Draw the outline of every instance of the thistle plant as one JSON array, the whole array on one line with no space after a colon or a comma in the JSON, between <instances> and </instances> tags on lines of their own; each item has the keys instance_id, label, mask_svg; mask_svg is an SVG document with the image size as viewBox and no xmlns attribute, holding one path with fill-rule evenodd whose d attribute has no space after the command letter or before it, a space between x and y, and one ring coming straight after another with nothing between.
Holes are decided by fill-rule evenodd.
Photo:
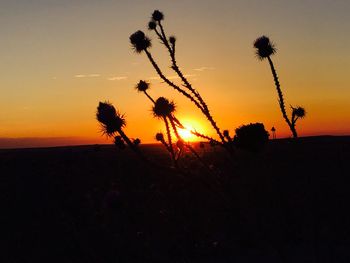
<instances>
[{"instance_id":1,"label":"thistle plant","mask_svg":"<svg viewBox=\"0 0 350 263\"><path fill-rule=\"evenodd\" d=\"M256 49L256 54L258 59L262 60L267 59L269 63L272 73L277 91L279 104L282 115L289 127L292 133L294 138L298 137L296 129L296 122L297 120L305 117L305 112L304 108L300 107L301 106L295 108L291 106L292 110L292 115L291 120L288 116L286 111L284 99L279 80L275 67L271 58L271 56L275 54L276 50L275 45L271 42L269 38L265 36L261 36L255 40L254 45Z\"/></svg>"},{"instance_id":2,"label":"thistle plant","mask_svg":"<svg viewBox=\"0 0 350 263\"><path fill-rule=\"evenodd\" d=\"M98 121L99 121L101 125L101 132L109 137L114 137L114 141L115 145L121 149L125 148L125 143L143 159L145 159L137 146L138 144L131 141L122 129L126 126L125 116L118 111L117 111L113 105L110 102L106 101L104 102L100 102L97 108L96 117ZM116 134L120 134L117 137Z\"/></svg>"},{"instance_id":3,"label":"thistle plant","mask_svg":"<svg viewBox=\"0 0 350 263\"><path fill-rule=\"evenodd\" d=\"M177 85L168 78L165 75L158 65L150 52L151 42L150 38L145 35L145 33L139 30L129 37L132 46L136 53L140 53L144 52L159 76L164 82L174 89L179 92L192 102L204 115L208 120L221 140L221 144L225 146L227 142L211 114L207 105L198 91L192 87L191 83L190 83L182 72L177 64L176 57L176 43L177 41L175 36L168 37L165 32L162 22L164 19L163 13L158 10L154 10L151 20L148 24L148 29L154 32L165 47L170 55L171 67L174 70L181 80L182 86Z\"/></svg>"}]
</instances>

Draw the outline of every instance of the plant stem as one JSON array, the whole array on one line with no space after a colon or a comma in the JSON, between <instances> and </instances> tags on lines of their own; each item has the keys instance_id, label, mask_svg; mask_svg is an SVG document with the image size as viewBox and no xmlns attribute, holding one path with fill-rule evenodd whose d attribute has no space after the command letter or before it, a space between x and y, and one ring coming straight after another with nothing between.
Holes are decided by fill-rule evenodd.
<instances>
[{"instance_id":1,"label":"plant stem","mask_svg":"<svg viewBox=\"0 0 350 263\"><path fill-rule=\"evenodd\" d=\"M172 141L170 129L168 121L166 117L163 117L165 123L168 140L168 143L169 149L172 159L174 163L174 166L177 167L177 164L174 151L172 143Z\"/></svg>"},{"instance_id":2,"label":"plant stem","mask_svg":"<svg viewBox=\"0 0 350 263\"><path fill-rule=\"evenodd\" d=\"M157 64L154 60L150 52L146 49L145 48L145 52L152 65L155 69L158 74L161 78L163 80L169 85L189 99L199 108L206 117L220 138L223 143L225 143L226 142L224 137L220 131L216 123L208 111L196 100L189 94L187 92L180 88L175 84L165 77L165 76L162 72Z\"/></svg>"},{"instance_id":3,"label":"plant stem","mask_svg":"<svg viewBox=\"0 0 350 263\"><path fill-rule=\"evenodd\" d=\"M292 133L294 138L296 138L298 137L297 132L295 128L295 124L293 125L289 119L286 112L284 100L282 90L281 90L279 81L278 76L273 63L270 57L268 57L267 56L272 73L277 91L279 99L279 103L280 107L283 117L288 125Z\"/></svg>"},{"instance_id":4,"label":"plant stem","mask_svg":"<svg viewBox=\"0 0 350 263\"><path fill-rule=\"evenodd\" d=\"M135 153L137 153L142 160L147 161L148 161L137 146L133 143L123 131L122 129L119 129L118 132L123 139Z\"/></svg>"}]
</instances>

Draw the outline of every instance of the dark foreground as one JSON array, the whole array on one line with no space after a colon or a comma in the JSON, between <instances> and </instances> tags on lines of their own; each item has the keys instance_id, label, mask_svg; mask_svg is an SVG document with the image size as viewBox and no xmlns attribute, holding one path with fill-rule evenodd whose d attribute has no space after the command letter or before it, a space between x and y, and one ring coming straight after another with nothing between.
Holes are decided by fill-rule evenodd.
<instances>
[{"instance_id":1,"label":"dark foreground","mask_svg":"<svg viewBox=\"0 0 350 263\"><path fill-rule=\"evenodd\" d=\"M214 175L188 157L184 162L187 172L180 175L171 169L152 168L139 161L132 152L116 150L113 146L92 146L13 150L0 150L1 194L1 235L6 244L1 247L0 262L233 262L350 262L350 218L349 214L350 137L302 138L297 144L287 140L271 141L264 153L254 154L239 152L232 160L219 149L213 149L207 146L202 154L209 164L213 164L220 179L219 184ZM143 150L156 162L166 166L167 156L159 146L144 146Z\"/></svg>"}]
</instances>

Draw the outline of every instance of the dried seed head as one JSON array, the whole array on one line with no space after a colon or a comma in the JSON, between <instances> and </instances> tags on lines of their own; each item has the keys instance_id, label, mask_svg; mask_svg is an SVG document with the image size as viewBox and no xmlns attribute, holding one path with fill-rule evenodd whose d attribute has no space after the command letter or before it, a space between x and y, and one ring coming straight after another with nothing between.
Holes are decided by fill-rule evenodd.
<instances>
[{"instance_id":1,"label":"dried seed head","mask_svg":"<svg viewBox=\"0 0 350 263\"><path fill-rule=\"evenodd\" d=\"M176 37L174 36L170 36L169 38L169 42L173 45L174 45L176 41Z\"/></svg>"},{"instance_id":2,"label":"dried seed head","mask_svg":"<svg viewBox=\"0 0 350 263\"><path fill-rule=\"evenodd\" d=\"M157 24L156 23L154 20L151 20L148 24L148 28L149 30L153 30L156 29Z\"/></svg>"},{"instance_id":3,"label":"dried seed head","mask_svg":"<svg viewBox=\"0 0 350 263\"><path fill-rule=\"evenodd\" d=\"M225 130L224 129L223 134L225 137L229 137L229 131L227 130Z\"/></svg>"},{"instance_id":4,"label":"dried seed head","mask_svg":"<svg viewBox=\"0 0 350 263\"><path fill-rule=\"evenodd\" d=\"M142 92L143 92L149 89L150 84L147 82L143 80L140 80L138 84L137 84L135 88L136 88L137 91Z\"/></svg>"},{"instance_id":5,"label":"dried seed head","mask_svg":"<svg viewBox=\"0 0 350 263\"><path fill-rule=\"evenodd\" d=\"M96 118L101 124L102 128L102 132L108 136L113 136L115 132L122 129L126 124L124 116L117 111L111 103L107 102L100 102L98 107L97 108Z\"/></svg>"},{"instance_id":6,"label":"dried seed head","mask_svg":"<svg viewBox=\"0 0 350 263\"><path fill-rule=\"evenodd\" d=\"M155 117L159 117L160 118L165 117L169 115L175 111L175 106L174 102L170 101L167 99L163 97L161 97L157 99L153 108L153 113Z\"/></svg>"},{"instance_id":7,"label":"dried seed head","mask_svg":"<svg viewBox=\"0 0 350 263\"><path fill-rule=\"evenodd\" d=\"M304 118L306 114L306 112L304 108L299 106L295 108L292 107L292 115L293 115L299 118Z\"/></svg>"},{"instance_id":8,"label":"dried seed head","mask_svg":"<svg viewBox=\"0 0 350 263\"><path fill-rule=\"evenodd\" d=\"M157 133L155 137L157 141L164 141L164 137L163 133Z\"/></svg>"},{"instance_id":9,"label":"dried seed head","mask_svg":"<svg viewBox=\"0 0 350 263\"><path fill-rule=\"evenodd\" d=\"M155 21L160 21L164 19L164 17L163 13L158 10L155 10L152 15L152 19Z\"/></svg>"},{"instance_id":10,"label":"dried seed head","mask_svg":"<svg viewBox=\"0 0 350 263\"><path fill-rule=\"evenodd\" d=\"M138 53L140 53L150 47L151 47L151 41L143 32L139 30L131 35L129 38L134 50Z\"/></svg>"},{"instance_id":11,"label":"dried seed head","mask_svg":"<svg viewBox=\"0 0 350 263\"><path fill-rule=\"evenodd\" d=\"M275 54L276 50L275 45L270 41L268 37L264 36L261 36L254 41L254 46L257 50L256 49L256 54L259 59L262 60L274 54Z\"/></svg>"},{"instance_id":12,"label":"dried seed head","mask_svg":"<svg viewBox=\"0 0 350 263\"><path fill-rule=\"evenodd\" d=\"M137 138L133 141L134 145L138 146L141 142L142 141L138 138Z\"/></svg>"}]
</instances>

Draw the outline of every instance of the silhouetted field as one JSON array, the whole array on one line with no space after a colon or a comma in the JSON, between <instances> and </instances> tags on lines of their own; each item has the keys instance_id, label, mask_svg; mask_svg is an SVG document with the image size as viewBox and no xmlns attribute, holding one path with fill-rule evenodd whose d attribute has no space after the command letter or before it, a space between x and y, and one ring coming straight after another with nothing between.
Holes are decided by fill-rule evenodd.
<instances>
[{"instance_id":1,"label":"silhouetted field","mask_svg":"<svg viewBox=\"0 0 350 263\"><path fill-rule=\"evenodd\" d=\"M265 151L257 154L240 151L232 158L220 148L207 145L198 151L215 172L210 173L190 156L184 159L185 172L180 174L173 169L165 168L170 163L167 153L158 145L146 145L141 148L158 166L152 167L138 160L134 153L128 150L121 151L112 146L89 146L10 150L0 150L2 235L6 243L1 254L2 262L316 262L350 262L349 170L350 150L350 137L311 137L299 139L296 143L290 140L270 141Z\"/></svg>"}]
</instances>

